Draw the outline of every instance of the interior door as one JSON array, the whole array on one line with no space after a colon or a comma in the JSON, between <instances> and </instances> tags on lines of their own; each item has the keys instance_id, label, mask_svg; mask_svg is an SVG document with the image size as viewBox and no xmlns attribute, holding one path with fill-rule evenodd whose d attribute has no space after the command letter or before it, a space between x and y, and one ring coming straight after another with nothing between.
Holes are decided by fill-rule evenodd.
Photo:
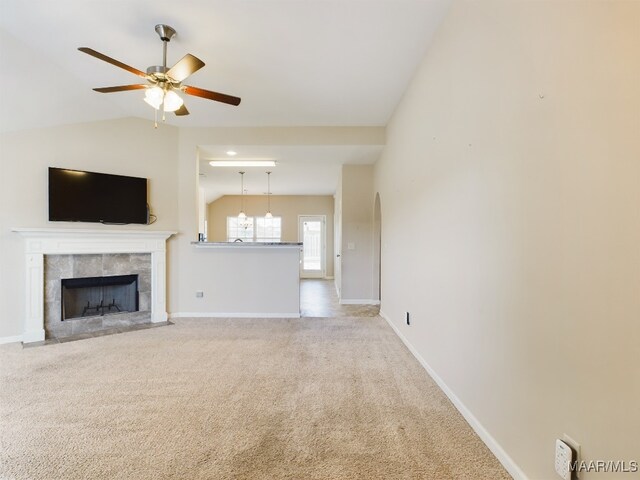
<instances>
[{"instance_id":1,"label":"interior door","mask_svg":"<svg viewBox=\"0 0 640 480\"><path fill-rule=\"evenodd\" d=\"M300 278L323 278L325 275L325 253L326 249L325 226L325 216L299 216L299 241L303 244L302 248L300 266Z\"/></svg>"}]
</instances>

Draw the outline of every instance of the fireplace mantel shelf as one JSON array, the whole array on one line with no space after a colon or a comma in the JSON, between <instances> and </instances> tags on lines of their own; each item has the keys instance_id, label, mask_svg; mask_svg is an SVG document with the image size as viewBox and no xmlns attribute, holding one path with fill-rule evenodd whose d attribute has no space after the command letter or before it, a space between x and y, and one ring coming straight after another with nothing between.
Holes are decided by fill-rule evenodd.
<instances>
[{"instance_id":1,"label":"fireplace mantel shelf","mask_svg":"<svg viewBox=\"0 0 640 480\"><path fill-rule=\"evenodd\" d=\"M25 330L22 338L25 343L44 340L43 317L43 292L44 274L43 263L44 255L87 254L151 253L152 272L151 309L152 322L163 322L167 320L166 306L166 239L178 232L128 229L84 229L15 227L11 229L25 238L25 259L27 276L26 281Z\"/></svg>"},{"instance_id":2,"label":"fireplace mantel shelf","mask_svg":"<svg viewBox=\"0 0 640 480\"><path fill-rule=\"evenodd\" d=\"M107 236L111 237L126 236L149 238L150 237L167 238L178 232L175 231L163 231L124 229L117 230L107 229L75 229L61 228L39 227L15 227L10 230L26 237L48 237L87 236Z\"/></svg>"}]
</instances>

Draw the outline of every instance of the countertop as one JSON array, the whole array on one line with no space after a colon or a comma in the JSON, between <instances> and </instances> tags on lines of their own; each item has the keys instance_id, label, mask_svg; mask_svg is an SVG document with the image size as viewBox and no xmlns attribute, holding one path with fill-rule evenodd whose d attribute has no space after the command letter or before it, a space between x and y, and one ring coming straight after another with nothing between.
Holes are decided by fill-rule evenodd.
<instances>
[{"instance_id":1,"label":"countertop","mask_svg":"<svg viewBox=\"0 0 640 480\"><path fill-rule=\"evenodd\" d=\"M303 244L300 242L201 242L195 241L190 243L198 248L272 248L285 247L292 248L290 247L300 248Z\"/></svg>"}]
</instances>

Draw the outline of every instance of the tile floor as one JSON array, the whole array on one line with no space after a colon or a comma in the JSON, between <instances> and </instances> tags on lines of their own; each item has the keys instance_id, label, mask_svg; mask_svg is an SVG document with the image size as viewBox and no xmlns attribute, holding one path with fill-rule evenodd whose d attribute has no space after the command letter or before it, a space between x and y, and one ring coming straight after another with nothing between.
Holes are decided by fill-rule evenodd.
<instances>
[{"instance_id":1,"label":"tile floor","mask_svg":"<svg viewBox=\"0 0 640 480\"><path fill-rule=\"evenodd\" d=\"M379 306L375 305L340 305L334 282L334 280L314 279L301 279L300 290L300 308L302 317L349 317L353 316L364 317L373 317L379 315Z\"/></svg>"}]
</instances>

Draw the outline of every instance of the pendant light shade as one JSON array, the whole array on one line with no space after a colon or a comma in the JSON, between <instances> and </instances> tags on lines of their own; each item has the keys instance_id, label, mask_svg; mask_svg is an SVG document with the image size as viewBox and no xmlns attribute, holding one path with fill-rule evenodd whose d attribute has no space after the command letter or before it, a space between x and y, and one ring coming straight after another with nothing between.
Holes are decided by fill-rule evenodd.
<instances>
[{"instance_id":1,"label":"pendant light shade","mask_svg":"<svg viewBox=\"0 0 640 480\"><path fill-rule=\"evenodd\" d=\"M238 216L238 218L242 219L246 219L246 215L244 211L244 200L243 202L244 196L244 171L240 171L242 172L239 172L241 176L241 207L240 212Z\"/></svg>"},{"instance_id":2,"label":"pendant light shade","mask_svg":"<svg viewBox=\"0 0 640 480\"><path fill-rule=\"evenodd\" d=\"M270 176L272 172L269 171L265 173L267 173L268 181L268 187L267 196L268 204L267 213L265 214L265 218L269 218L267 219L273 218L270 207L270 194L271 196L270 187Z\"/></svg>"}]
</instances>

